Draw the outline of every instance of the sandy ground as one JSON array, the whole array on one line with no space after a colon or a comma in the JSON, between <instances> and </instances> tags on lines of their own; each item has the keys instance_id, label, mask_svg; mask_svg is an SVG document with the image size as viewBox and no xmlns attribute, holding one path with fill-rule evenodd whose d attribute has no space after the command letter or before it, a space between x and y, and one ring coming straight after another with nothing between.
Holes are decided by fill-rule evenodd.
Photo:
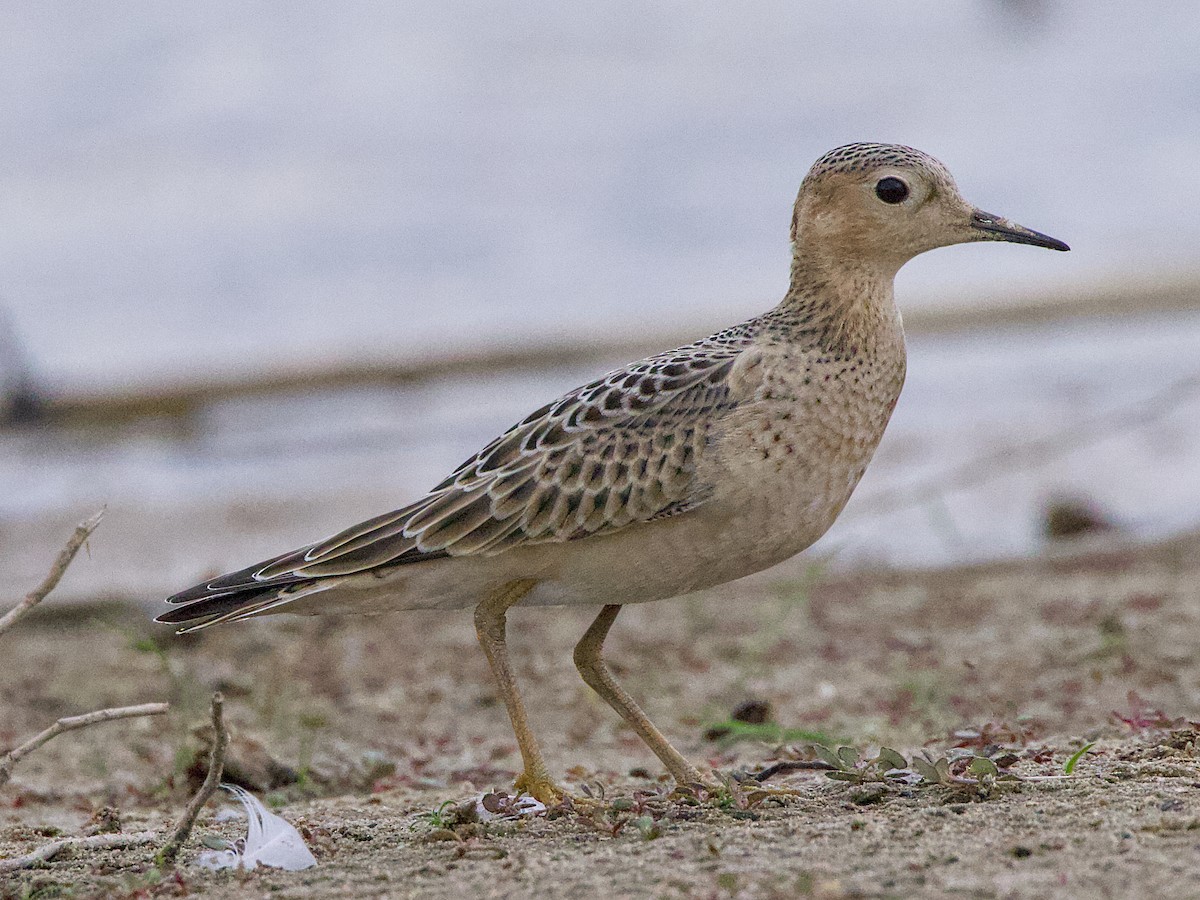
<instances>
[{"instance_id":1,"label":"sandy ground","mask_svg":"<svg viewBox=\"0 0 1200 900\"><path fill-rule=\"evenodd\" d=\"M830 577L813 561L798 560L758 578L691 598L626 609L608 644L615 670L682 752L725 773L757 771L776 762L813 758L805 739L713 741L705 733L748 699L769 703L772 721L874 754L881 745L938 758L963 747L1001 759L1021 780L968 785L845 783L810 769L781 774L770 782L795 793L762 798L749 785L701 799L669 797L656 760L574 674L569 650L591 617L586 609L517 611L509 622L517 668L548 758L574 793L604 797L599 808L487 825L433 821L440 806L509 785L518 765L515 743L465 614L411 614L371 620L273 619L177 639L125 605L45 607L0 641L0 748L63 716L103 706L169 699L168 717L105 725L61 736L21 763L0 796L0 858L24 854L50 839L93 831L104 807L115 807L123 831L166 830L202 771L208 696L223 689L234 736L228 775L260 792L306 835L320 865L304 872L206 872L193 865L204 833L236 837L241 825L204 814L175 874L155 869L153 847L62 855L40 868L0 876L0 897L371 897L649 896L660 897L1190 897L1200 884L1200 736L1200 582L1200 534L1151 547L1118 547L969 569ZM1062 777L1067 759L1087 742L1096 741L1070 777Z\"/></svg>"}]
</instances>

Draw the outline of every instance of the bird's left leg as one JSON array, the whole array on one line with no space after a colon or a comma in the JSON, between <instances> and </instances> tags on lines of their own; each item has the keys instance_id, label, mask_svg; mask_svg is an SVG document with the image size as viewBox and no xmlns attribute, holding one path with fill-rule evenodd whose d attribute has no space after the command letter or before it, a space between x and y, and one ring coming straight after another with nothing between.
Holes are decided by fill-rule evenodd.
<instances>
[{"instance_id":1,"label":"bird's left leg","mask_svg":"<svg viewBox=\"0 0 1200 900\"><path fill-rule=\"evenodd\" d=\"M591 687L630 725L663 763L678 785L705 784L710 780L704 779L699 770L678 753L648 718L633 698L617 683L602 656L603 643L620 609L621 605L605 605L574 649L574 661L584 681Z\"/></svg>"},{"instance_id":2,"label":"bird's left leg","mask_svg":"<svg viewBox=\"0 0 1200 900\"><path fill-rule=\"evenodd\" d=\"M532 588L536 582L532 580L519 580L511 583L478 605L475 611L475 622L478 639L488 659L509 715L522 757L524 770L516 781L515 787L518 792L524 791L548 806L559 803L567 793L550 778L534 735L529 725L526 711L509 664L506 642L506 614L508 609L522 599Z\"/></svg>"}]
</instances>

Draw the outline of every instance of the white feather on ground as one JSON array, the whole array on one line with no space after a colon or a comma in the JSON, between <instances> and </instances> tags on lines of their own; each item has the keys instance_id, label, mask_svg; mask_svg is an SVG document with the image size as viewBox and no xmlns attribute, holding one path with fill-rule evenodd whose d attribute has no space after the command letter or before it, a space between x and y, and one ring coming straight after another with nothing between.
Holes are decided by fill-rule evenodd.
<instances>
[{"instance_id":1,"label":"white feather on ground","mask_svg":"<svg viewBox=\"0 0 1200 900\"><path fill-rule=\"evenodd\" d=\"M237 842L220 841L221 846L205 852L198 857L196 864L209 869L241 868L252 869L260 865L291 871L306 869L316 865L316 860L295 828L281 817L271 812L255 797L247 791L235 785L222 784L221 787L233 794L241 803L248 821L248 834Z\"/></svg>"}]
</instances>

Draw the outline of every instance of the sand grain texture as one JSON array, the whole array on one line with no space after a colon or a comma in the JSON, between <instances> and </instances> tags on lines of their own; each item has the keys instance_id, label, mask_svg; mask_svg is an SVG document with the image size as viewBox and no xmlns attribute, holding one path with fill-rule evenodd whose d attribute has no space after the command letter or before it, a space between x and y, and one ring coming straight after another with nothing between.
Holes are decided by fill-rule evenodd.
<instances>
[{"instance_id":1,"label":"sand grain texture","mask_svg":"<svg viewBox=\"0 0 1200 900\"><path fill-rule=\"evenodd\" d=\"M167 830L202 765L209 692L224 690L231 729L230 772L283 804L279 811L303 832L321 864L306 872L209 873L190 866L205 832L236 838L240 824L202 815L177 876L156 876L152 847L59 856L43 868L0 877L0 897L181 896L402 896L909 897L1193 896L1200 872L1200 739L1188 720L1200 717L1200 536L1162 544L947 571L823 579L802 559L755 579L688 599L632 608L614 631L609 653L633 692L689 757L728 769L759 769L787 753L769 744L748 741L728 747L704 740L704 728L750 697L767 700L784 726L817 729L865 750L882 745L945 754L953 731L974 727L1022 755L1016 773L1053 775L1084 741L1097 740L1071 780L1041 781L979 793L939 787L863 791L806 771L778 780L799 796L739 810L646 801L659 836L649 840L627 812L616 836L576 815L435 832L428 817L442 802L509 785L520 761L466 615L407 614L370 620L274 619L177 640L121 606L53 608L53 599L7 638L0 696L0 743L8 744L65 713L168 697L171 716L67 734L24 761L0 799L0 857L23 855L56 835L83 835L104 806L118 807L123 831ZM656 760L574 675L569 653L591 610L518 610L511 624L514 659L550 762L576 791L589 782L611 799L659 789Z\"/></svg>"}]
</instances>

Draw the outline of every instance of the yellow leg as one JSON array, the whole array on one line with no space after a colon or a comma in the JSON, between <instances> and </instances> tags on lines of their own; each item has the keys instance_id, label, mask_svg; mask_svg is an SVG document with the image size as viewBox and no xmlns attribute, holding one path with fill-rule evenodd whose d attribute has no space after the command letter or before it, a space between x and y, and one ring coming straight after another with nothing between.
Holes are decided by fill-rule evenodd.
<instances>
[{"instance_id":1,"label":"yellow leg","mask_svg":"<svg viewBox=\"0 0 1200 900\"><path fill-rule=\"evenodd\" d=\"M526 711L509 664L506 643L506 611L525 596L534 585L535 581L523 580L506 585L504 589L483 602L475 609L475 622L478 639L487 657L508 712L523 760L524 771L515 784L516 790L525 792L548 805L558 804L566 793L551 780L535 738L529 726Z\"/></svg>"},{"instance_id":2,"label":"yellow leg","mask_svg":"<svg viewBox=\"0 0 1200 900\"><path fill-rule=\"evenodd\" d=\"M603 643L621 607L617 605L606 605L575 647L574 662L584 681L598 693L637 733L662 762L678 784L707 783L698 770L676 751L630 696L616 681L602 658Z\"/></svg>"}]
</instances>

